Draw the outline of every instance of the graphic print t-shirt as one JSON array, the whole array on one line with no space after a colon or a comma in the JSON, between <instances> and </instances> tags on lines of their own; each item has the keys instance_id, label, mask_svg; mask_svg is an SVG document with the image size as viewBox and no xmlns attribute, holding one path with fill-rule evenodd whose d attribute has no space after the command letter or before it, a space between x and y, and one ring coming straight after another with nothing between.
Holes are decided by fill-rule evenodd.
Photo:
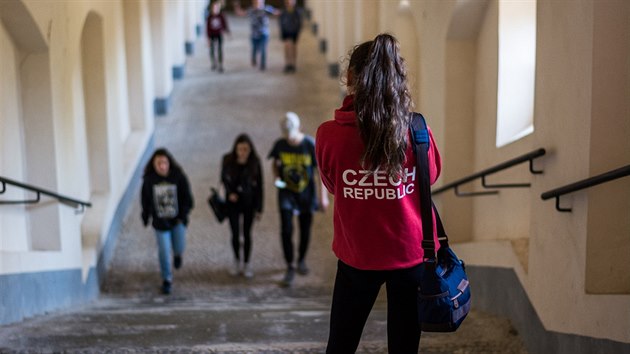
<instances>
[{"instance_id":1,"label":"graphic print t-shirt","mask_svg":"<svg viewBox=\"0 0 630 354\"><path fill-rule=\"evenodd\" d=\"M164 219L175 218L178 214L177 186L173 184L167 183L161 183L153 186L154 205L157 216Z\"/></svg>"},{"instance_id":2,"label":"graphic print t-shirt","mask_svg":"<svg viewBox=\"0 0 630 354\"><path fill-rule=\"evenodd\" d=\"M214 15L210 17L210 28L215 31L221 30L223 24L220 16L219 16Z\"/></svg>"},{"instance_id":3,"label":"graphic print t-shirt","mask_svg":"<svg viewBox=\"0 0 630 354\"><path fill-rule=\"evenodd\" d=\"M279 190L280 205L282 209L298 208L299 209L310 208L315 199L315 192L313 180L313 174L316 167L315 150L313 137L305 136L304 140L297 146L290 145L286 139L279 139L274 145L268 156L281 162L278 168L280 178L287 184L284 189ZM293 196L283 192L292 192ZM291 200L290 198L295 199L297 193L298 200ZM291 203L296 203L299 205L291 205Z\"/></svg>"}]
</instances>

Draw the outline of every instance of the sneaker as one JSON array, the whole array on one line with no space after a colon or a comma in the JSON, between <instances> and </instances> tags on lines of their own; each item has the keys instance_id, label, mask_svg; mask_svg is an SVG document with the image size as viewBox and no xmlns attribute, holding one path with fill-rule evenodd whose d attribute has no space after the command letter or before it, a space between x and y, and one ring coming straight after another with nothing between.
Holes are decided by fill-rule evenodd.
<instances>
[{"instance_id":1,"label":"sneaker","mask_svg":"<svg viewBox=\"0 0 630 354\"><path fill-rule=\"evenodd\" d=\"M166 280L164 280L162 286L162 293L166 295L167 295L171 294L172 288L172 284L170 281Z\"/></svg>"},{"instance_id":2,"label":"sneaker","mask_svg":"<svg viewBox=\"0 0 630 354\"><path fill-rule=\"evenodd\" d=\"M295 273L295 272L294 268L289 268L286 273L283 279L280 284L283 287L289 287L292 285Z\"/></svg>"},{"instance_id":3,"label":"sneaker","mask_svg":"<svg viewBox=\"0 0 630 354\"><path fill-rule=\"evenodd\" d=\"M224 71L223 66L219 66L218 71L219 73L223 73Z\"/></svg>"},{"instance_id":4,"label":"sneaker","mask_svg":"<svg viewBox=\"0 0 630 354\"><path fill-rule=\"evenodd\" d=\"M235 259L232 268L230 268L230 272L229 270L230 275L235 276L239 275L241 272L241 267L240 260L236 259Z\"/></svg>"},{"instance_id":5,"label":"sneaker","mask_svg":"<svg viewBox=\"0 0 630 354\"><path fill-rule=\"evenodd\" d=\"M299 261L297 270L300 275L307 275L309 272L310 271L306 264L304 260L300 261Z\"/></svg>"},{"instance_id":6,"label":"sneaker","mask_svg":"<svg viewBox=\"0 0 630 354\"><path fill-rule=\"evenodd\" d=\"M174 268L176 269L180 269L182 265L182 256L180 255L175 255L174 258Z\"/></svg>"},{"instance_id":7,"label":"sneaker","mask_svg":"<svg viewBox=\"0 0 630 354\"><path fill-rule=\"evenodd\" d=\"M251 278L255 275L254 274L252 270L251 266L249 263L245 263L244 268L244 270L243 275L247 278Z\"/></svg>"}]
</instances>

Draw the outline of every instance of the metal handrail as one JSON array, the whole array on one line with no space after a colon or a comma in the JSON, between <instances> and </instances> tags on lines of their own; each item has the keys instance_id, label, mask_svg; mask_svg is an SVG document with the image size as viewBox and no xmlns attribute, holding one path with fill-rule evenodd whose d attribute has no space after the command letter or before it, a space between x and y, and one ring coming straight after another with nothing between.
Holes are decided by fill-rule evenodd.
<instances>
[{"instance_id":1,"label":"metal handrail","mask_svg":"<svg viewBox=\"0 0 630 354\"><path fill-rule=\"evenodd\" d=\"M533 166L533 160L538 157L545 155L546 151L543 147L497 165L476 173L447 184L439 188L432 192L433 196L439 194L449 189L454 188L456 196L468 196L487 195L498 194L497 190L478 192L460 192L458 188L461 185L477 179L481 179L483 188L515 188L528 187L532 184L526 183L502 184L487 184L485 180L486 176L525 162L529 161L529 169L532 174L540 174L544 172L542 171L535 170Z\"/></svg>"},{"instance_id":2,"label":"metal handrail","mask_svg":"<svg viewBox=\"0 0 630 354\"><path fill-rule=\"evenodd\" d=\"M561 212L571 212L572 208L561 208L559 204L560 196L567 194L587 188L627 176L630 176L630 165L627 165L620 168L598 175L567 185L547 191L541 194L541 199L546 200L556 197L556 209Z\"/></svg>"},{"instance_id":3,"label":"metal handrail","mask_svg":"<svg viewBox=\"0 0 630 354\"><path fill-rule=\"evenodd\" d=\"M4 177L0 177L0 183L1 187L0 194L3 194L6 190L6 186L7 184L24 189L34 192L36 195L35 199L19 200L0 200L0 205L5 204L29 204L38 203L42 194L56 199L63 204L76 208L78 214L84 211L85 207L90 207L93 205L89 202L82 201L64 196L57 193L34 186L15 181Z\"/></svg>"}]
</instances>

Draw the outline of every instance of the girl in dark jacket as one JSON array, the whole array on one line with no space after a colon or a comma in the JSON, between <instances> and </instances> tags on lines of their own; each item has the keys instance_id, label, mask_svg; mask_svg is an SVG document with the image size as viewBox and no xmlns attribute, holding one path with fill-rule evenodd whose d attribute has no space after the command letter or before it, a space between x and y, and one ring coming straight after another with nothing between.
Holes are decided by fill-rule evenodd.
<instances>
[{"instance_id":1,"label":"girl in dark jacket","mask_svg":"<svg viewBox=\"0 0 630 354\"><path fill-rule=\"evenodd\" d=\"M232 236L232 244L235 258L233 268L229 271L233 275L242 274L250 279L253 275L250 263L249 264L252 243L251 238L251 230L254 218L259 219L262 212L263 198L263 190L262 171L260 161L250 137L244 133L236 138L231 152L223 156L221 179L226 191L226 201ZM241 247L240 236L240 224L241 214L243 218L243 263L241 263L240 251Z\"/></svg>"},{"instance_id":2,"label":"girl in dark jacket","mask_svg":"<svg viewBox=\"0 0 630 354\"><path fill-rule=\"evenodd\" d=\"M152 225L155 230L158 246L158 251L161 274L163 279L162 290L163 294L170 294L173 279L170 260L173 253L173 264L176 270L182 266L182 257L186 243L185 239L189 213L193 206L193 199L188 180L182 169L166 149L160 148L155 151L144 169L143 182L141 194L142 220L145 227L148 225L149 219L152 219Z\"/></svg>"}]
</instances>

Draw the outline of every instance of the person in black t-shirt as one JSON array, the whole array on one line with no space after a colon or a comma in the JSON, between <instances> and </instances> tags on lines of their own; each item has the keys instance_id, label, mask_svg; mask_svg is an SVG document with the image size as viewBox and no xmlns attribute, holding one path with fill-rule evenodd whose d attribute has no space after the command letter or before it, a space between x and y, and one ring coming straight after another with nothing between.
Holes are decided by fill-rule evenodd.
<instances>
[{"instance_id":1,"label":"person in black t-shirt","mask_svg":"<svg viewBox=\"0 0 630 354\"><path fill-rule=\"evenodd\" d=\"M294 249L292 240L293 228L293 215L298 214L300 240L298 249L297 272L302 275L306 275L309 271L305 260L309 244L313 213L317 209L325 210L328 205L328 196L326 190L321 188L321 203L318 205L314 177L319 175L316 170L315 143L313 137L301 133L299 117L293 112L287 112L281 123L281 127L284 137L276 141L268 156L272 160L272 168L275 179L274 183L278 190L278 200L281 217L281 239L287 270L281 285L287 287L292 284L296 268L294 264Z\"/></svg>"}]
</instances>

